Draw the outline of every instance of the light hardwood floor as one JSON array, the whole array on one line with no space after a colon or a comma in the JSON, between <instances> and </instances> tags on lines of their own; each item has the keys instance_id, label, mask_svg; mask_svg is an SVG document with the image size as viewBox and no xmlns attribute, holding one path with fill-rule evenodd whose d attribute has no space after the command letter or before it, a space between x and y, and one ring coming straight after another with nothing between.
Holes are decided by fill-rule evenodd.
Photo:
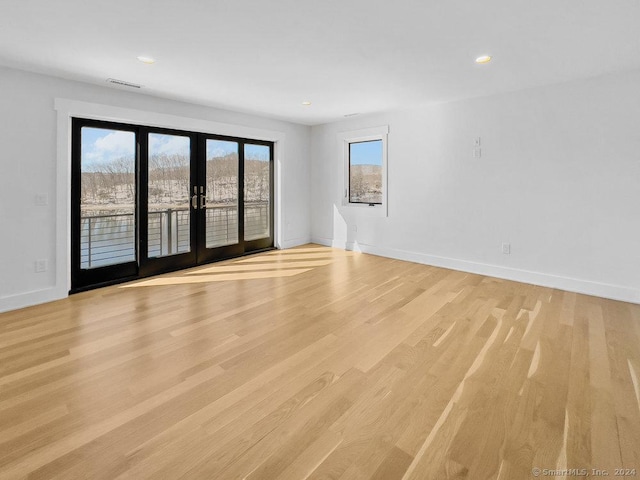
<instances>
[{"instance_id":1,"label":"light hardwood floor","mask_svg":"<svg viewBox=\"0 0 640 480\"><path fill-rule=\"evenodd\" d=\"M640 306L384 258L309 245L302 248L258 255L143 281L76 295L64 300L0 315L0 478L75 479L277 479L446 479L533 479L532 469L602 469L613 477L615 468L640 469Z\"/></svg>"}]
</instances>

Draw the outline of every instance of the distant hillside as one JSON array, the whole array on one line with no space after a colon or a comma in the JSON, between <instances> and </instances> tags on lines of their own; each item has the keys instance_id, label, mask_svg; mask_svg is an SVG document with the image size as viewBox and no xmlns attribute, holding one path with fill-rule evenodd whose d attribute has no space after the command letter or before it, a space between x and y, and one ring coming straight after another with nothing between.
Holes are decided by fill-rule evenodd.
<instances>
[{"instance_id":1,"label":"distant hillside","mask_svg":"<svg viewBox=\"0 0 640 480\"><path fill-rule=\"evenodd\" d=\"M100 213L127 212L132 209L136 197L135 176L131 169L134 163L131 159L120 159L104 165L99 165L91 171L82 172L82 209ZM189 159L178 155L158 155L150 158L149 167L149 184L148 191L150 208L168 208L183 207L189 204L191 193ZM207 195L210 204L223 204L236 203L238 196L238 162L237 155L234 154L207 160L207 177L206 181ZM245 171L244 180L245 202L264 202L269 200L270 190L269 185L270 179L269 162L246 159L244 163Z\"/></svg>"}]
</instances>

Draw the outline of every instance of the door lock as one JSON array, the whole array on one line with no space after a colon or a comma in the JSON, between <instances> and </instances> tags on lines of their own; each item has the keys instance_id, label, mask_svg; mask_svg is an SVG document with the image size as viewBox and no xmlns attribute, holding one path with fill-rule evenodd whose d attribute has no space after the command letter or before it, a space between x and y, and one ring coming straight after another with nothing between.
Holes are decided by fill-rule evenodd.
<instances>
[{"instance_id":1,"label":"door lock","mask_svg":"<svg viewBox=\"0 0 640 480\"><path fill-rule=\"evenodd\" d=\"M200 207L201 209L205 209L206 207L206 196L204 192L204 186L201 186L199 187L200 191Z\"/></svg>"},{"instance_id":2,"label":"door lock","mask_svg":"<svg viewBox=\"0 0 640 480\"><path fill-rule=\"evenodd\" d=\"M194 193L191 197L191 207L196 210L199 209L206 209L206 195L204 192L204 186L193 186L193 193Z\"/></svg>"}]
</instances>

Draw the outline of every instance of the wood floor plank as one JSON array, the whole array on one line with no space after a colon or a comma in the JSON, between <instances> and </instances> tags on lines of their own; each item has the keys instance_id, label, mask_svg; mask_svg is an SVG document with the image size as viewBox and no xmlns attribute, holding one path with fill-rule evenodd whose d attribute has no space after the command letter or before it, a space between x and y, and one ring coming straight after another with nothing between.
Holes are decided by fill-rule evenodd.
<instances>
[{"instance_id":1,"label":"wood floor plank","mask_svg":"<svg viewBox=\"0 0 640 480\"><path fill-rule=\"evenodd\" d=\"M640 440L640 306L494 278L313 245L271 252L80 294L48 304L0 314L0 479L277 479L532 479L532 470L601 469L614 476L614 468L628 468L626 478L640 478Z\"/></svg>"}]
</instances>

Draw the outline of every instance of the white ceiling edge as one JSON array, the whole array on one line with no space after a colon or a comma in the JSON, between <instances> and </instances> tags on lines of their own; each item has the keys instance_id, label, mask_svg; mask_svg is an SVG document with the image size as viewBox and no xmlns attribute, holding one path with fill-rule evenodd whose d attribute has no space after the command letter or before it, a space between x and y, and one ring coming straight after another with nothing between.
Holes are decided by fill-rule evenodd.
<instances>
[{"instance_id":1,"label":"white ceiling edge","mask_svg":"<svg viewBox=\"0 0 640 480\"><path fill-rule=\"evenodd\" d=\"M456 98L417 103L412 105L401 105L382 110L357 112L344 115L340 118L333 118L302 121L292 119L288 117L254 109L242 108L215 102L198 102L178 95L166 94L154 91L145 87L138 89L110 84L107 80L81 79L66 72L52 72L47 69L36 66L27 66L4 60L0 58L0 66L18 71L69 81L76 82L135 95L141 95L199 107L216 109L222 112L226 112L309 127L342 123L346 123L352 120L389 113L417 110L429 107L486 98L498 97L525 91L536 90L575 83L580 83L629 74L640 73L640 68L623 69L591 76L520 88L516 88L499 92L473 96L461 96Z\"/></svg>"}]
</instances>

